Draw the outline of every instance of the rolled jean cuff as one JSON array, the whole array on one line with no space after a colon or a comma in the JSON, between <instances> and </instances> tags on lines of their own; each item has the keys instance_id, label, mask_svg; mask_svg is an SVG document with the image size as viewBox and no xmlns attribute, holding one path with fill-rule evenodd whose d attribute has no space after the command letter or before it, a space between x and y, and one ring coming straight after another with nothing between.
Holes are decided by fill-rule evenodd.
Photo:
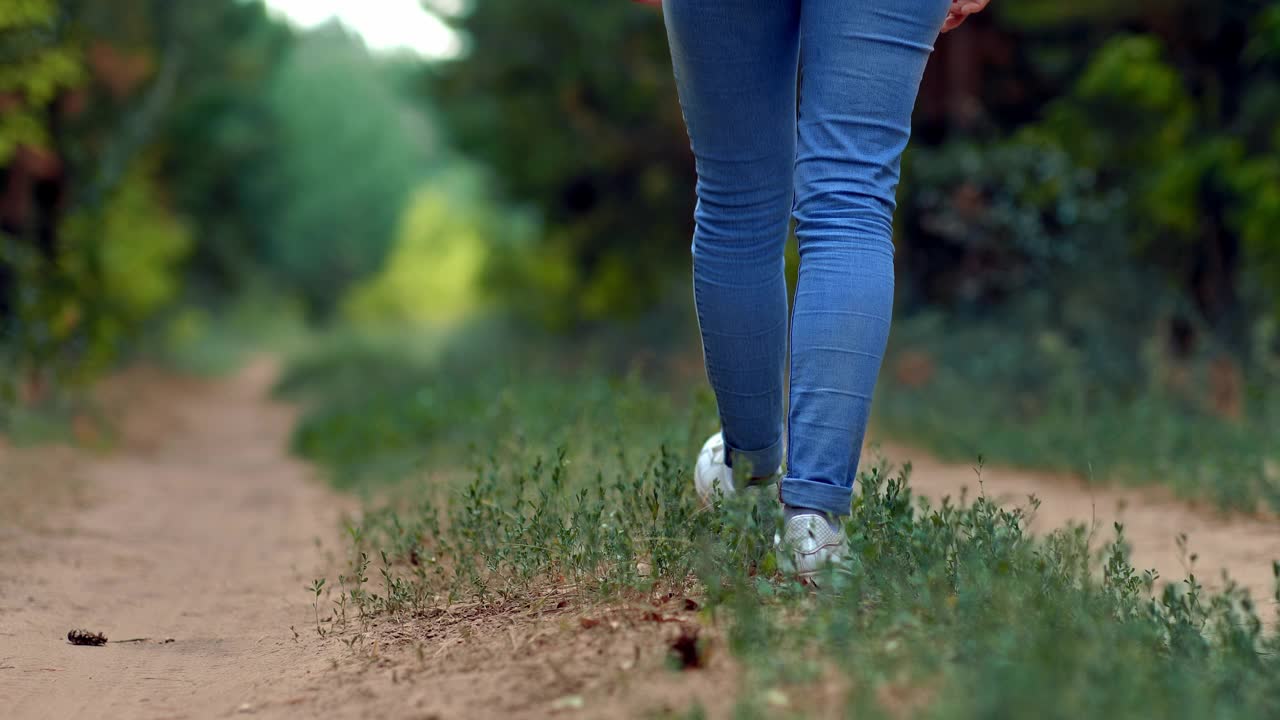
<instances>
[{"instance_id":1,"label":"rolled jean cuff","mask_svg":"<svg viewBox=\"0 0 1280 720\"><path fill-rule=\"evenodd\" d=\"M846 516L850 514L853 491L853 487L843 487L828 483L790 477L785 477L780 484L780 494L783 503L790 506L818 510L836 516Z\"/></svg>"},{"instance_id":2,"label":"rolled jean cuff","mask_svg":"<svg viewBox=\"0 0 1280 720\"><path fill-rule=\"evenodd\" d=\"M734 469L736 478L739 472L746 472L755 477L763 477L773 475L780 470L783 458L783 440L779 438L777 442L761 450L742 450L732 446L726 441L728 452L729 463Z\"/></svg>"}]
</instances>

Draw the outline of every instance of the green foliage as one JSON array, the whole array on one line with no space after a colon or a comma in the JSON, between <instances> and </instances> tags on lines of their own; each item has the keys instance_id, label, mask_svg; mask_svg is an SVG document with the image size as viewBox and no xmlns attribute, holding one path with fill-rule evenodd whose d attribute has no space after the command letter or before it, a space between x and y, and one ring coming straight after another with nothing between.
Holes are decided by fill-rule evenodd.
<instances>
[{"instance_id":1,"label":"green foliage","mask_svg":"<svg viewBox=\"0 0 1280 720\"><path fill-rule=\"evenodd\" d=\"M345 315L355 323L425 325L456 322L475 309L479 301L479 280L493 236L502 231L494 219L494 210L477 199L465 198L459 192L448 193L441 188L443 182L438 180L418 191L406 207L395 244L378 274L352 289L344 303Z\"/></svg>"},{"instance_id":2,"label":"green foliage","mask_svg":"<svg viewBox=\"0 0 1280 720\"><path fill-rule=\"evenodd\" d=\"M1151 32L1111 34L1092 48L1078 36L1067 40L1049 18L1091 28L1138 27L1159 11L1154 6L1116 8L1114 13L1089 7L1030 3L1000 15L1030 37L1045 36L1045 44L1074 47L1078 65L1062 78L1066 86L1044 109L1038 122L1017 126L1003 139L971 145L962 141L914 149L906 165L900 245L907 298L919 309L946 308L964 318L989 314L1058 336L1088 359L1090 372L1106 387L1142 386L1151 364L1134 363L1163 332L1169 355L1226 353L1247 364L1276 351L1272 340L1256 346L1263 317L1280 297L1280 246L1272 232L1280 203L1280 127L1275 122L1280 102L1268 21L1277 6L1261 3L1208 10L1203 26L1170 27L1151 21ZM1248 35L1251 52L1187 57L1187 49L1239 34ZM1189 328L1176 343L1171 327ZM1034 343L1011 342L1034 353Z\"/></svg>"},{"instance_id":3,"label":"green foliage","mask_svg":"<svg viewBox=\"0 0 1280 720\"><path fill-rule=\"evenodd\" d=\"M1126 197L1125 211L1115 216L1134 249L1133 263L1155 263L1198 306L1197 311L1214 326L1219 339L1237 348L1243 344L1246 318L1266 296L1280 297L1277 239L1260 229L1274 220L1280 155L1275 118L1280 108L1280 86L1274 78L1278 55L1272 47L1267 19L1276 13L1276 5L1257 3L1213 18L1217 32L1228 33L1235 22L1252 34L1251 51L1238 58L1213 58L1198 66L1177 63L1165 41L1156 34L1123 35L1109 39L1091 55L1070 91L1052 103L1042 124L1023 131L1064 148L1075 164L1098 173L1101 186ZM1268 289L1239 299L1240 289Z\"/></svg>"},{"instance_id":4,"label":"green foliage","mask_svg":"<svg viewBox=\"0 0 1280 720\"><path fill-rule=\"evenodd\" d=\"M1225 184L1239 198L1231 208L1231 221L1238 230L1250 256L1251 266L1263 285L1271 290L1276 316L1280 318L1280 274L1280 242L1274 230L1280 226L1280 123L1277 123L1267 151L1244 159L1244 151L1238 144L1230 147L1236 154L1225 175Z\"/></svg>"},{"instance_id":5,"label":"green foliage","mask_svg":"<svg viewBox=\"0 0 1280 720\"><path fill-rule=\"evenodd\" d=\"M17 268L21 286L10 341L24 350L27 366L45 371L56 369L87 376L102 370L119 356L121 341L139 330L143 322L176 296L178 287L178 266L191 246L190 230L156 198L149 172L137 168L118 186L99 209L86 209L67 218L59 234L65 240L56 263L51 266L17 244L9 244L11 262Z\"/></svg>"},{"instance_id":6,"label":"green foliage","mask_svg":"<svg viewBox=\"0 0 1280 720\"><path fill-rule=\"evenodd\" d=\"M60 90L76 85L84 79L81 55L72 47L51 47L24 62L0 66L0 90L17 93L30 105L40 107L52 100Z\"/></svg>"},{"instance_id":7,"label":"green foliage","mask_svg":"<svg viewBox=\"0 0 1280 720\"><path fill-rule=\"evenodd\" d=\"M176 266L189 250L191 243L189 229L160 204L146 174L135 170L120 186L99 212L70 217L65 232L68 242L65 267L87 302L100 302L121 323L137 323L176 297L178 285Z\"/></svg>"},{"instance_id":8,"label":"green foliage","mask_svg":"<svg viewBox=\"0 0 1280 720\"><path fill-rule=\"evenodd\" d=\"M277 71L268 94L268 109L278 134L277 159L256 178L247 179L259 194L263 215L259 220L270 228L267 244L267 262L287 287L296 288L312 308L324 313L335 308L347 287L378 270L391 246L404 203L425 175L431 140L424 120L410 111L391 84L392 79L358 42L335 27L301 38Z\"/></svg>"},{"instance_id":9,"label":"green foliage","mask_svg":"<svg viewBox=\"0 0 1280 720\"><path fill-rule=\"evenodd\" d=\"M906 165L901 222L902 287L915 316L895 329L894 346L908 357L925 358L937 372L883 387L876 398L880 428L960 459L982 454L1019 465L1065 469L1100 481L1165 482L1189 497L1207 497L1226 507L1280 506L1280 478L1272 438L1280 417L1275 392L1276 315L1267 316L1280 296L1280 246L1273 231L1280 202L1279 86L1269 19L1280 5L1258 3L1194 9L1188 27L1152 24L1151 32L1098 37L1096 49L1084 41L1110 23L1139 29L1156 7L1118 6L1110 11L1032 3L1001 11L1002 22L1014 15L1027 35L1071 48L1079 64L1063 78L1067 88L1044 108L1041 119L992 142L914 148ZM1187 50L1220 37L1249 37L1241 56L1210 50L1189 58ZM1044 25L1030 19L1031 12L1045 12Z\"/></svg>"},{"instance_id":10,"label":"green foliage","mask_svg":"<svg viewBox=\"0 0 1280 720\"><path fill-rule=\"evenodd\" d=\"M14 113L0 117L0 159L7 160L13 157L19 147L24 146L38 146L44 142L45 136L42 126L28 114Z\"/></svg>"},{"instance_id":11,"label":"green foliage","mask_svg":"<svg viewBox=\"0 0 1280 720\"><path fill-rule=\"evenodd\" d=\"M51 23L57 9L53 0L10 0L0 11L0 31L4 31L31 26L47 25Z\"/></svg>"},{"instance_id":12,"label":"green foliage","mask_svg":"<svg viewBox=\"0 0 1280 720\"><path fill-rule=\"evenodd\" d=\"M1049 114L1049 125L1058 130L1057 138L1072 149L1076 160L1091 167L1119 168L1128 164L1129 172L1140 171L1146 164L1161 159L1161 152L1172 146L1180 146L1187 141L1193 111L1191 100L1177 71L1166 62L1160 40L1152 36L1123 36L1111 40L1093 55L1071 94L1056 104ZM1103 132L1079 133L1080 129L1092 126Z\"/></svg>"},{"instance_id":13,"label":"green foliage","mask_svg":"<svg viewBox=\"0 0 1280 720\"><path fill-rule=\"evenodd\" d=\"M884 379L877 391L875 413L877 428L888 435L925 445L946 458L962 461L981 455L1001 464L1068 471L1092 482L1167 486L1186 498L1209 500L1220 507L1248 511L1280 507L1280 458L1275 445L1275 428L1280 427L1280 395L1276 395L1277 368L1261 369L1245 381L1242 417L1226 419L1214 405L1215 380L1213 363L1191 363L1184 367L1167 360L1157 337L1150 336L1132 353L1116 351L1117 344L1134 342L1125 335L1139 331L1120 317L1110 322L1105 310L1075 318L1070 309L1059 330L1029 309L989 317L985 322L960 325L938 314L909 319L897 325ZM924 357L935 369L906 383L894 380L903 356ZM1023 340L1009 340L1008 327L1039 327L1036 333ZM1081 309L1093 309L1093 303L1080 302ZM1141 296L1129 300L1140 307Z\"/></svg>"},{"instance_id":14,"label":"green foliage","mask_svg":"<svg viewBox=\"0 0 1280 720\"><path fill-rule=\"evenodd\" d=\"M273 229L265 221L271 208L260 185L253 180L269 170L284 151L276 122L269 109L267 93L281 59L293 44L292 30L270 18L259 2L213 2L183 7L182 18L188 28L183 45L185 58L182 89L166 116L158 143L163 149L160 172L175 206L190 219L196 242L186 270L187 297L208 302L255 292L268 276L266 248Z\"/></svg>"},{"instance_id":15,"label":"green foliage","mask_svg":"<svg viewBox=\"0 0 1280 720\"><path fill-rule=\"evenodd\" d=\"M634 314L665 288L664 278L687 249L692 207L692 164L674 89L660 14L627 2L578 3L570 6L559 0L501 0L479 3L460 23L469 40L470 54L434 72L430 89L451 136L463 151L492 169L505 198L535 207L542 215L545 229L537 244L514 257L498 253L492 259L505 262L495 276L495 286L506 291L514 308L533 308L542 321L565 328L579 320Z\"/></svg>"},{"instance_id":16,"label":"green foliage","mask_svg":"<svg viewBox=\"0 0 1280 720\"><path fill-rule=\"evenodd\" d=\"M109 366L154 314L178 298L183 261L201 237L159 188L171 186L157 132L166 109L188 90L198 95L198 83L175 89L182 55L209 49L199 32L222 7L206 4L181 15L185 23L175 23L170 4L75 2L16 2L0 10L0 94L9 98L0 126L0 160L10 181L4 187L6 236L0 264L0 319L16 382L27 382L38 400L44 383L61 384L73 377L87 378Z\"/></svg>"},{"instance_id":17,"label":"green foliage","mask_svg":"<svg viewBox=\"0 0 1280 720\"><path fill-rule=\"evenodd\" d=\"M1096 292L1100 285L1086 276L1124 256L1124 235L1114 218L1123 208L1124 195L1100 186L1097 172L1080 166L1058 145L1027 134L996 145L976 145L956 142L936 149L919 149L906 156L904 176L911 189L902 199L902 232L923 242L903 246L900 272L910 279L904 291L923 294L915 299L924 304L945 304L953 308L978 309L1004 303L1027 304L1029 295L1052 294L1061 301L1066 294Z\"/></svg>"},{"instance_id":18,"label":"green foliage","mask_svg":"<svg viewBox=\"0 0 1280 720\"><path fill-rule=\"evenodd\" d=\"M54 31L59 9L52 0L17 0L0 9L0 96L9 96L9 106L0 115L0 168L9 163L20 146L43 147L49 143L43 109L61 91L78 86L86 80L83 59L78 48L59 39Z\"/></svg>"}]
</instances>

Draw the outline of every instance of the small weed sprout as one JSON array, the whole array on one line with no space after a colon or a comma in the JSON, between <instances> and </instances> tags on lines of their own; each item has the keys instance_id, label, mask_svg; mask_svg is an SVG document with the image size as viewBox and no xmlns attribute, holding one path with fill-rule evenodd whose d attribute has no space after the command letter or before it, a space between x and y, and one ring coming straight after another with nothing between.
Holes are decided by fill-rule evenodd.
<instances>
[{"instance_id":1,"label":"small weed sprout","mask_svg":"<svg viewBox=\"0 0 1280 720\"><path fill-rule=\"evenodd\" d=\"M321 624L319 609L319 600L326 583L326 578L315 578L310 586L303 588L312 594L314 614L317 634L323 638L326 634Z\"/></svg>"}]
</instances>

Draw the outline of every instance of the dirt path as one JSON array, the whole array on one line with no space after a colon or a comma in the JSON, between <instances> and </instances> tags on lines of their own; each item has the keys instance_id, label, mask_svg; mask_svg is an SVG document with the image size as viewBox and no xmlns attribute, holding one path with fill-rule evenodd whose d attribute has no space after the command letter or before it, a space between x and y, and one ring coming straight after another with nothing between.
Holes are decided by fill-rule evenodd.
<instances>
[{"instance_id":1,"label":"dirt path","mask_svg":"<svg viewBox=\"0 0 1280 720\"><path fill-rule=\"evenodd\" d=\"M316 539L333 537L343 502L308 478L308 468L284 455L292 418L289 410L262 400L273 373L269 364L258 363L226 382L120 381L114 392L129 393L122 449L80 467L89 495L88 507L40 523L46 529L9 538L0 559L0 714L13 718L218 717L286 702L327 666L324 650L306 630L308 606L302 588L321 564ZM112 639L150 638L144 642L77 648L64 640L72 626L103 632ZM289 626L297 626L302 636L296 643Z\"/></svg>"},{"instance_id":2,"label":"dirt path","mask_svg":"<svg viewBox=\"0 0 1280 720\"><path fill-rule=\"evenodd\" d=\"M353 502L324 488L286 450L293 412L265 398L274 369L258 362L226 381L123 380L114 391L133 408L123 415L123 442L115 452L78 463L88 500L53 513L48 521L0 534L0 713L11 718L360 717L535 717L573 712L592 717L633 716L657 709L685 710L696 697L717 717L730 706L735 673L723 656L702 673L661 673L670 636L692 618L681 597L661 599L655 623L653 599L605 608L580 606L553 591L501 609L452 608L411 623L386 620L339 638L318 638L304 586L329 568L340 515ZM1155 567L1169 580L1184 575L1175 538L1185 531L1206 580L1225 567L1261 601L1271 597L1270 559L1280 557L1280 526L1257 519L1225 519L1153 491L1099 490L1059 476L986 469L982 478L986 494L1022 503L1030 493L1044 501L1035 523L1040 529L1093 520L1108 538L1112 518L1124 519L1139 567ZM978 486L972 468L937 463L916 452L889 447L890 459L913 458L916 491L935 498ZM64 641L67 630L80 625L117 639L150 638L98 648L75 647Z\"/></svg>"}]
</instances>

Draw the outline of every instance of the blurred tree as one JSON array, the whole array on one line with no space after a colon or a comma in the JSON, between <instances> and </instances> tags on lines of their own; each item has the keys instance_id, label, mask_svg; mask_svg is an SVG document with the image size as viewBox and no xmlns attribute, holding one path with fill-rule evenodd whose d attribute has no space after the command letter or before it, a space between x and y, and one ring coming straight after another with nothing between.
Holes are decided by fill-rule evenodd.
<instances>
[{"instance_id":1,"label":"blurred tree","mask_svg":"<svg viewBox=\"0 0 1280 720\"><path fill-rule=\"evenodd\" d=\"M288 288L297 288L312 309L322 313L335 309L349 285L379 270L393 240L403 206L428 171L433 145L429 124L399 96L388 71L357 40L335 25L301 37L277 71L267 95L268 118L277 133L273 162L245 181L261 212L259 222L267 229L266 254L272 271Z\"/></svg>"},{"instance_id":2,"label":"blurred tree","mask_svg":"<svg viewBox=\"0 0 1280 720\"><path fill-rule=\"evenodd\" d=\"M504 266L491 276L516 300L513 304L554 325L640 310L662 291L673 264L683 263L690 238L693 195L692 163L675 92L660 14L627 2L566 3L561 0L486 0L458 22L470 45L466 57L433 70L427 92L439 106L451 136L465 152L491 167L505 199L537 207L545 226L537 244L493 255ZM513 258L513 253L527 255L525 262Z\"/></svg>"},{"instance_id":3,"label":"blurred tree","mask_svg":"<svg viewBox=\"0 0 1280 720\"><path fill-rule=\"evenodd\" d=\"M56 314L45 314L58 320L51 338L58 346L49 351L75 349L76 370L82 373L100 372L119 356L120 345L144 320L178 295L181 264L193 244L188 226L161 202L155 189L154 175L144 163L138 163L113 187L100 207L71 214L62 225L64 245L59 268L73 292L67 297L57 298Z\"/></svg>"},{"instance_id":4,"label":"blurred tree","mask_svg":"<svg viewBox=\"0 0 1280 720\"><path fill-rule=\"evenodd\" d=\"M64 193L64 171L58 147L68 111L67 91L82 85L86 76L81 49L66 37L62 8L52 0L26 0L0 6L0 324L11 318L18 263L39 258L50 263L56 254L57 208Z\"/></svg>"},{"instance_id":5,"label":"blurred tree","mask_svg":"<svg viewBox=\"0 0 1280 720\"><path fill-rule=\"evenodd\" d=\"M1280 178L1280 48L1272 29L1280 4L1240 2L1213 8L1184 8L1196 21L1179 21L1163 34L1121 35L1109 40L1092 56L1072 88L1050 106L1040 132L1051 137L1082 166L1098 171L1102 185L1121 189L1129 198L1128 212L1120 219L1139 259L1160 266L1182 288L1218 340L1237 353L1247 349L1250 333L1249 311L1242 293L1245 273L1280 290L1280 238L1257 230L1275 220L1276 179ZM1199 47L1205 52L1188 55L1187 50Z\"/></svg>"},{"instance_id":6,"label":"blurred tree","mask_svg":"<svg viewBox=\"0 0 1280 720\"><path fill-rule=\"evenodd\" d=\"M251 179L268 170L280 154L277 124L266 100L277 67L292 45L294 36L289 27L272 19L260 2L220 1L192 4L184 9L183 18L188 28L182 92L167 116L161 141L165 150L158 170L175 205L188 217L197 240L187 267L187 293L207 300L230 296L263 279L270 230L262 221L270 209Z\"/></svg>"},{"instance_id":7,"label":"blurred tree","mask_svg":"<svg viewBox=\"0 0 1280 720\"><path fill-rule=\"evenodd\" d=\"M161 0L19 0L0 7L0 167L5 181L0 192L0 298L0 323L5 327L5 353L20 371L8 377L27 376L36 396L46 380L69 369L84 372L101 369L119 353L121 344L149 315L176 297L181 260L193 245L188 225L173 212L171 198L159 188L170 184L164 169L166 122L172 112L201 86L184 73L193 58L203 61L227 39L227 33L209 33L220 13L263 13L261 6L234 2L205 3L189 9Z\"/></svg>"},{"instance_id":8,"label":"blurred tree","mask_svg":"<svg viewBox=\"0 0 1280 720\"><path fill-rule=\"evenodd\" d=\"M0 166L9 166L21 146L35 148L50 145L48 114L51 105L63 91L79 85L84 79L83 59L79 49L60 35L60 8L51 0L24 0L0 6L0 103Z\"/></svg>"},{"instance_id":9,"label":"blurred tree","mask_svg":"<svg viewBox=\"0 0 1280 720\"><path fill-rule=\"evenodd\" d=\"M1030 0L1001 6L968 31L984 33L976 76L972 132L989 140L966 154L917 146L904 185L901 245L907 295L928 303L993 305L1026 297L1006 291L1050 276L1074 280L1038 285L1048 291L1070 294L1069 287L1093 287L1096 305L1142 309L1150 326L1162 312L1170 325L1173 349L1184 355L1211 345L1247 358L1264 301L1280 298L1280 242L1273 234L1280 197L1280 2L1253 0L1207 5L1178 0L1133 4L1089 2L1069 4ZM1119 278L1147 287L1147 302L1133 306ZM946 52L950 37L942 42L944 60L965 63ZM1142 338L1132 334L1122 344L1131 350ZM1005 54L988 54L989 47L1006 47ZM1027 170L1037 182L1026 186Z\"/></svg>"}]
</instances>

